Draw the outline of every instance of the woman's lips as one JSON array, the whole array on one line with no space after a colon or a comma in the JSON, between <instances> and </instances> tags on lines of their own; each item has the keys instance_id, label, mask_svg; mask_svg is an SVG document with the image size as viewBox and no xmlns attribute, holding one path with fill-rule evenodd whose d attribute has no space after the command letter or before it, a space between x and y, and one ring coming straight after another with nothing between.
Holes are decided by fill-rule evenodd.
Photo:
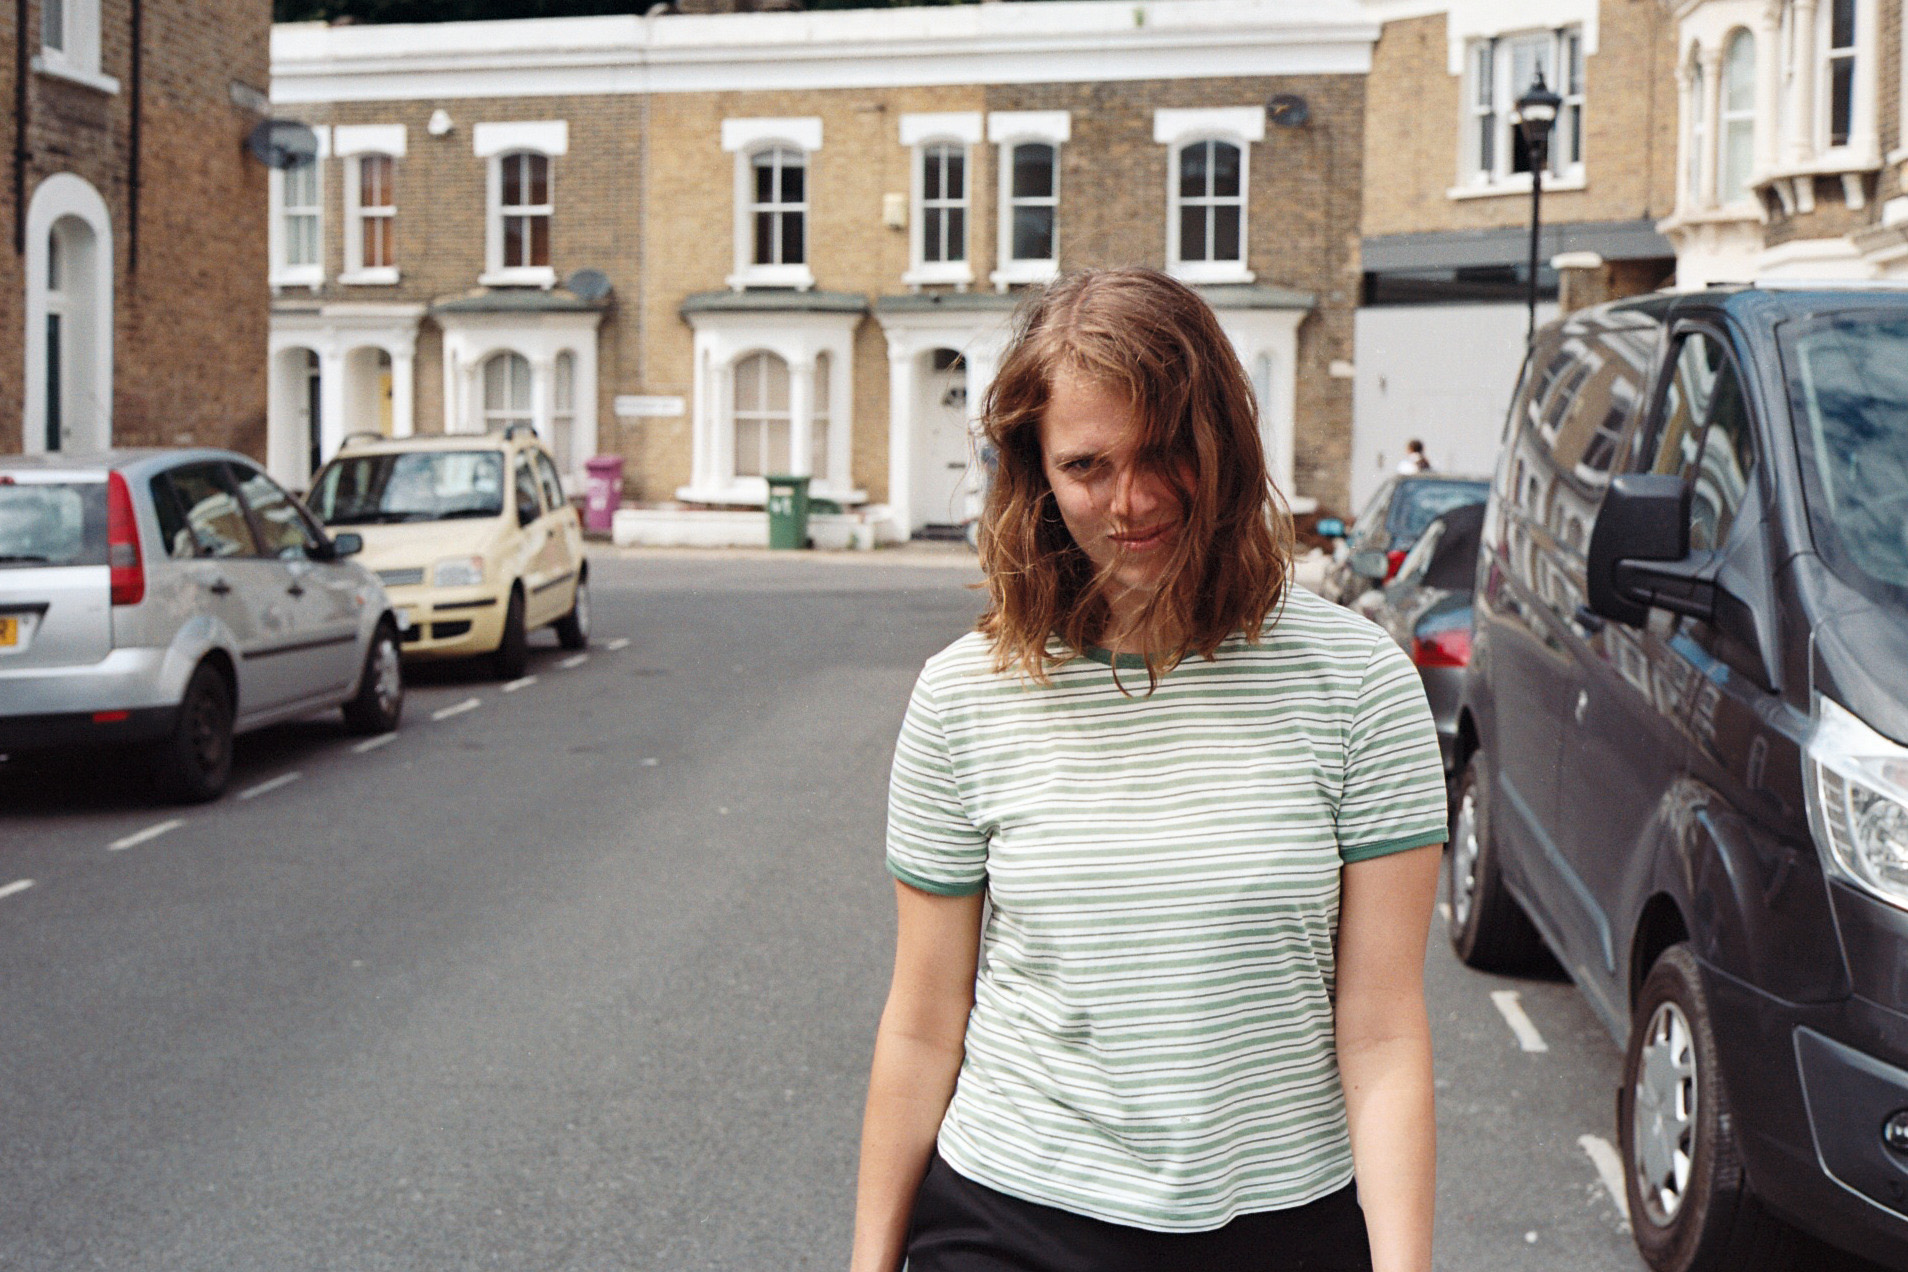
<instances>
[{"instance_id":1,"label":"woman's lips","mask_svg":"<svg viewBox=\"0 0 1908 1272\"><path fill-rule=\"evenodd\" d=\"M1121 550L1131 552L1144 552L1158 547L1165 543L1173 528L1169 523L1139 531L1112 535L1111 539Z\"/></svg>"}]
</instances>

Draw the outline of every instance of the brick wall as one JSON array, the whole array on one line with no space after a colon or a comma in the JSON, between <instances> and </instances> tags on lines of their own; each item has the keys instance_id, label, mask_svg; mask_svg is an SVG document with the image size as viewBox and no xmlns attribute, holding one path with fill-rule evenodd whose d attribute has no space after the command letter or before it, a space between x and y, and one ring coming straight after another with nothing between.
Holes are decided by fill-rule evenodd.
<instances>
[{"instance_id":1,"label":"brick wall","mask_svg":"<svg viewBox=\"0 0 1908 1272\"><path fill-rule=\"evenodd\" d=\"M115 272L113 440L120 445L194 442L236 446L262 457L264 448L265 348L267 330L265 172L242 147L258 116L233 101L234 82L262 93L269 81L269 0L145 0L140 82L132 77L131 0L101 0L101 72L120 81L115 94L29 70L27 198L45 177L65 171L87 180L105 201L111 220ZM7 239L0 251L0 452L22 449L24 268L14 248L16 209L9 166L0 199ZM0 78L9 156L13 138L13 53L19 38L10 4L0 18L7 54ZM132 119L135 90L142 108L137 242L131 217ZM37 48L40 17L38 0L28 4L27 42Z\"/></svg>"}]
</instances>

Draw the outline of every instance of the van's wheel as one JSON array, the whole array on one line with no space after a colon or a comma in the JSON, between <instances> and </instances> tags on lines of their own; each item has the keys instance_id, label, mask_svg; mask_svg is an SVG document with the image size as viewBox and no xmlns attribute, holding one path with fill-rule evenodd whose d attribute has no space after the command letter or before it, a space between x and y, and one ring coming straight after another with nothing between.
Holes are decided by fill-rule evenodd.
<instances>
[{"instance_id":1,"label":"van's wheel","mask_svg":"<svg viewBox=\"0 0 1908 1272\"><path fill-rule=\"evenodd\" d=\"M233 753L234 702L225 678L209 662L198 665L188 682L171 736L154 745L150 753L152 775L157 792L164 798L181 803L203 803L218 798L229 782Z\"/></svg>"},{"instance_id":2,"label":"van's wheel","mask_svg":"<svg viewBox=\"0 0 1908 1272\"><path fill-rule=\"evenodd\" d=\"M572 610L553 624L560 646L570 650L581 650L587 648L590 636L591 615L587 571L579 574Z\"/></svg>"},{"instance_id":3,"label":"van's wheel","mask_svg":"<svg viewBox=\"0 0 1908 1272\"><path fill-rule=\"evenodd\" d=\"M524 676L528 662L528 648L524 598L520 588L512 587L499 646L491 656L494 673L500 680L515 680Z\"/></svg>"},{"instance_id":4,"label":"van's wheel","mask_svg":"<svg viewBox=\"0 0 1908 1272\"><path fill-rule=\"evenodd\" d=\"M399 638L393 626L386 620L379 623L368 648L357 693L341 707L348 730L358 734L378 734L396 731L401 717L404 697Z\"/></svg>"},{"instance_id":5,"label":"van's wheel","mask_svg":"<svg viewBox=\"0 0 1908 1272\"><path fill-rule=\"evenodd\" d=\"M1722 1080L1707 1002L1696 961L1687 944L1675 944L1663 952L1645 979L1633 1016L1618 1096L1618 1126L1634 1240L1647 1263L1658 1272L1768 1272L1791 1267L1798 1252L1797 1233L1763 1209L1750 1190L1740 1159L1729 1097Z\"/></svg>"},{"instance_id":6,"label":"van's wheel","mask_svg":"<svg viewBox=\"0 0 1908 1272\"><path fill-rule=\"evenodd\" d=\"M1480 784L1484 752L1472 754L1460 775L1451 805L1446 887L1449 910L1448 934L1455 953L1467 965L1488 971L1521 972L1541 964L1545 954L1541 936L1502 881Z\"/></svg>"}]
</instances>

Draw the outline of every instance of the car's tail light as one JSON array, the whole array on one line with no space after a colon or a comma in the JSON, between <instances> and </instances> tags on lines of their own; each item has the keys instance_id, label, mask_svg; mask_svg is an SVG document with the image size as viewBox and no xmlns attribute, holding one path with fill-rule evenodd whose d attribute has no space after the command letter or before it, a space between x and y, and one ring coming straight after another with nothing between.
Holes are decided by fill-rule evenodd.
<instances>
[{"instance_id":1,"label":"car's tail light","mask_svg":"<svg viewBox=\"0 0 1908 1272\"><path fill-rule=\"evenodd\" d=\"M1449 667L1462 668L1468 665L1471 649L1471 630L1467 627L1455 627L1414 636L1411 653L1412 662L1419 667Z\"/></svg>"},{"instance_id":2,"label":"car's tail light","mask_svg":"<svg viewBox=\"0 0 1908 1272\"><path fill-rule=\"evenodd\" d=\"M1383 581L1388 583L1396 574L1408 554L1407 550L1401 549L1393 549L1387 552L1387 568L1385 577Z\"/></svg>"},{"instance_id":3,"label":"car's tail light","mask_svg":"<svg viewBox=\"0 0 1908 1272\"><path fill-rule=\"evenodd\" d=\"M135 605L144 598L146 583L135 515L129 489L123 475L113 471L108 478L108 561L110 568L111 604L116 605Z\"/></svg>"}]
</instances>

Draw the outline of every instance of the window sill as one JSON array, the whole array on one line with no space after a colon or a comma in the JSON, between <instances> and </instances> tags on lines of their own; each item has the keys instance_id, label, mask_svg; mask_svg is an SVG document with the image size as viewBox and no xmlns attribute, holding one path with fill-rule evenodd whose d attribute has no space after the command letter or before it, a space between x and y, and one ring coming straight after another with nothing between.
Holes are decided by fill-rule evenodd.
<instances>
[{"instance_id":1,"label":"window sill","mask_svg":"<svg viewBox=\"0 0 1908 1272\"><path fill-rule=\"evenodd\" d=\"M315 291L323 286L324 278L322 269L318 267L285 267L270 272L269 283L273 288L290 287L307 287Z\"/></svg>"},{"instance_id":2,"label":"window sill","mask_svg":"<svg viewBox=\"0 0 1908 1272\"><path fill-rule=\"evenodd\" d=\"M1763 206L1759 201L1753 199L1726 205L1682 210L1657 223L1658 232L1666 234L1685 228L1710 225L1760 224L1766 222L1767 216Z\"/></svg>"},{"instance_id":3,"label":"window sill","mask_svg":"<svg viewBox=\"0 0 1908 1272\"><path fill-rule=\"evenodd\" d=\"M396 285L400 280L399 270L395 267L375 267L339 275L338 281L341 285L360 286L383 286Z\"/></svg>"},{"instance_id":4,"label":"window sill","mask_svg":"<svg viewBox=\"0 0 1908 1272\"><path fill-rule=\"evenodd\" d=\"M1447 198L1456 201L1518 195L1530 195L1531 183L1528 173L1519 173L1491 183L1453 187L1447 191ZM1543 186L1544 193L1553 193L1583 191L1588 187L1585 173L1579 170L1562 176L1547 174Z\"/></svg>"},{"instance_id":5,"label":"window sill","mask_svg":"<svg viewBox=\"0 0 1908 1272\"><path fill-rule=\"evenodd\" d=\"M752 287L779 288L792 288L799 291L813 290L816 282L808 265L778 266L750 266L737 271L726 278L725 283L731 290L739 292Z\"/></svg>"},{"instance_id":6,"label":"window sill","mask_svg":"<svg viewBox=\"0 0 1908 1272\"><path fill-rule=\"evenodd\" d=\"M952 285L964 290L973 282L973 272L966 262L922 264L917 265L904 273L901 280L904 285L917 289L929 285Z\"/></svg>"},{"instance_id":7,"label":"window sill","mask_svg":"<svg viewBox=\"0 0 1908 1272\"><path fill-rule=\"evenodd\" d=\"M1238 262L1175 262L1169 268L1170 275L1181 282L1201 285L1224 284L1248 284L1254 282L1257 275Z\"/></svg>"},{"instance_id":8,"label":"window sill","mask_svg":"<svg viewBox=\"0 0 1908 1272\"><path fill-rule=\"evenodd\" d=\"M1056 261L1018 261L1008 263L1005 267L990 274L989 281L999 292L1004 292L1014 285L1046 284L1060 277Z\"/></svg>"},{"instance_id":9,"label":"window sill","mask_svg":"<svg viewBox=\"0 0 1908 1272\"><path fill-rule=\"evenodd\" d=\"M488 271L479 276L478 283L486 287L537 287L547 290L555 287L556 275L552 267L519 267Z\"/></svg>"},{"instance_id":10,"label":"window sill","mask_svg":"<svg viewBox=\"0 0 1908 1272\"><path fill-rule=\"evenodd\" d=\"M32 60L31 67L37 73L69 81L108 95L117 95L120 90L119 81L112 77L68 65L61 61L37 54Z\"/></svg>"}]
</instances>

